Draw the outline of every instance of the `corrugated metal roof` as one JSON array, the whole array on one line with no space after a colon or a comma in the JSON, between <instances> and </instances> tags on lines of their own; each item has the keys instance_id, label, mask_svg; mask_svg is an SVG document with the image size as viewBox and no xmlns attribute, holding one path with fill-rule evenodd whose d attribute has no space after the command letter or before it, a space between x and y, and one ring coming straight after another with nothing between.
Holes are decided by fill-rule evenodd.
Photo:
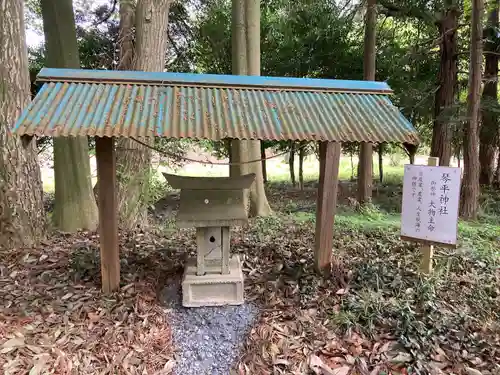
<instances>
[{"instance_id":1,"label":"corrugated metal roof","mask_svg":"<svg viewBox=\"0 0 500 375\"><path fill-rule=\"evenodd\" d=\"M132 137L153 136L220 140L224 138L278 140L286 139L293 140L366 141L374 142L391 141L415 144L419 142L417 132L385 95L374 93L328 92L324 88L307 90L230 87L219 82L204 85L188 82L145 84L133 80L107 83L92 82L90 78L100 76L102 72L90 71L80 71L88 77L84 80L66 79L61 76L45 83L35 98L21 115L12 132L19 135L72 136L117 136ZM51 73L62 69L50 69ZM155 73L159 76L167 73Z\"/></svg>"},{"instance_id":2,"label":"corrugated metal roof","mask_svg":"<svg viewBox=\"0 0 500 375\"><path fill-rule=\"evenodd\" d=\"M390 87L384 82L348 80L317 79L311 78L277 77L239 75L224 75L163 72L153 72L110 70L61 69L60 69L43 68L36 77L38 81L90 82L107 83L140 83L148 85L172 85L201 86L241 88L290 89L314 91L366 92L379 93L392 93Z\"/></svg>"}]
</instances>

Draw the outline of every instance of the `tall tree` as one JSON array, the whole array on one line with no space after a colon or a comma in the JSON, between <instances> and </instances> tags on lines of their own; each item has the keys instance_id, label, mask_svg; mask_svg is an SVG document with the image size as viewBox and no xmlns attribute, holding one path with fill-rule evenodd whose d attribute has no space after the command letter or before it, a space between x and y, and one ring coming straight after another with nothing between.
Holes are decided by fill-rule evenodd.
<instances>
[{"instance_id":1,"label":"tall tree","mask_svg":"<svg viewBox=\"0 0 500 375\"><path fill-rule=\"evenodd\" d=\"M32 246L43 236L46 223L43 205L43 196L40 169L38 164L35 141L23 144L20 138L12 136L9 130L14 124L20 113L29 103L30 95L30 85L27 49L26 45L23 2L16 0L0 0L0 152L0 247Z\"/></svg>"},{"instance_id":2,"label":"tall tree","mask_svg":"<svg viewBox=\"0 0 500 375\"><path fill-rule=\"evenodd\" d=\"M376 70L376 21L377 17L376 8L376 0L368 0L366 9L365 22L364 47L364 79L374 81ZM373 147L372 143L362 141L360 150L359 159L358 192L358 201L362 204L370 202L372 195L373 167Z\"/></svg>"},{"instance_id":3,"label":"tall tree","mask_svg":"<svg viewBox=\"0 0 500 375\"><path fill-rule=\"evenodd\" d=\"M450 119L454 106L457 88L458 58L458 22L460 13L460 9L455 0L445 0L445 5L442 17L436 21L439 32L440 42L440 69L438 75L438 88L435 95L433 132L431 148L431 156L439 158L439 164L442 166L449 166L453 150L452 145L453 129L450 125Z\"/></svg>"},{"instance_id":4,"label":"tall tree","mask_svg":"<svg viewBox=\"0 0 500 375\"><path fill-rule=\"evenodd\" d=\"M482 20L484 9L484 5L483 0L472 0L472 6L470 55L469 88L468 97L468 120L464 130L464 172L461 205L461 213L464 218L469 219L475 219L478 213L479 181L479 173L480 169L479 160L479 124L480 96L482 73Z\"/></svg>"},{"instance_id":5,"label":"tall tree","mask_svg":"<svg viewBox=\"0 0 500 375\"><path fill-rule=\"evenodd\" d=\"M499 133L498 116L498 81L498 68L499 58L497 52L498 42L498 38L497 34L499 25L499 16L500 0L490 0L488 4L488 22L485 31L485 38L486 40L484 53L485 57L485 81L482 97L482 123L480 131L480 184L490 185L493 183L495 158L495 154L497 146Z\"/></svg>"},{"instance_id":6,"label":"tall tree","mask_svg":"<svg viewBox=\"0 0 500 375\"><path fill-rule=\"evenodd\" d=\"M233 74L242 75L260 75L260 9L259 4L251 4L246 0L233 0L232 3L231 37L232 53L232 70ZM271 210L265 194L262 166L262 162L257 162L249 164L247 162L251 160L257 160L261 158L261 145L259 141L249 140L233 140L231 147L232 156L231 161L236 164L230 168L230 175L240 175L250 173L256 173L256 179L249 190L245 192L244 196L245 204L249 211L249 216L266 216L270 214ZM247 14L250 10L250 16Z\"/></svg>"},{"instance_id":7,"label":"tall tree","mask_svg":"<svg viewBox=\"0 0 500 375\"><path fill-rule=\"evenodd\" d=\"M245 0L232 0L231 27L231 36L232 74L237 75L247 75L246 38L245 11ZM241 150L243 141L236 139L231 141L230 153L230 161L235 164L230 166L230 176L236 176L244 174L244 165L237 165L241 161L240 156L243 150ZM249 195L247 190L244 194L245 207L249 207L248 200Z\"/></svg>"},{"instance_id":8,"label":"tall tree","mask_svg":"<svg viewBox=\"0 0 500 375\"><path fill-rule=\"evenodd\" d=\"M149 180L151 173L151 150L131 139L123 139L118 142L117 153L117 166L119 185L119 191L118 200L121 226L130 229L145 225L147 221L148 191ZM136 7L135 20L136 34L135 57L135 70L148 71L164 71L166 62L166 53L168 36L167 32L170 0L139 0ZM153 139L143 138L142 143L153 144ZM122 44L124 55L131 46ZM120 16L126 16L121 11Z\"/></svg>"},{"instance_id":9,"label":"tall tree","mask_svg":"<svg viewBox=\"0 0 500 375\"><path fill-rule=\"evenodd\" d=\"M98 223L98 213L95 198L92 191L90 161L89 156L88 141L86 137L69 137L67 138L55 138L53 143L54 153L55 197L53 220L56 227L64 231L71 232L81 229L96 230ZM80 68L80 64L77 43L74 14L71 0L41 0L41 6L44 28L46 52L46 63L48 67L61 68Z\"/></svg>"},{"instance_id":10,"label":"tall tree","mask_svg":"<svg viewBox=\"0 0 500 375\"><path fill-rule=\"evenodd\" d=\"M118 35L119 55L118 70L132 70L134 61L134 17L135 7L134 0L121 0L119 6L119 31Z\"/></svg>"},{"instance_id":11,"label":"tall tree","mask_svg":"<svg viewBox=\"0 0 500 375\"><path fill-rule=\"evenodd\" d=\"M440 59L437 86L434 97L434 113L431 149L431 156L438 157L441 166L448 166L452 155L452 146L453 128L451 124L452 115L455 109L455 100L457 91L458 55L458 33L459 17L461 13L461 2L456 0L432 1L427 2L413 1L402 2L391 0L378 0L383 5L385 14L397 17L409 17L430 26L436 24L439 35L437 39L439 46Z\"/></svg>"},{"instance_id":12,"label":"tall tree","mask_svg":"<svg viewBox=\"0 0 500 375\"><path fill-rule=\"evenodd\" d=\"M245 18L246 20L246 31L247 63L248 75L260 76L261 53L260 48L260 0L246 0ZM249 216L269 216L272 212L266 196L262 170L262 163L258 161L247 165L248 171L255 174L256 178L250 189L250 205ZM259 160L261 153L260 141L253 140L245 141L246 151L242 156L246 156L243 160Z\"/></svg>"}]
</instances>

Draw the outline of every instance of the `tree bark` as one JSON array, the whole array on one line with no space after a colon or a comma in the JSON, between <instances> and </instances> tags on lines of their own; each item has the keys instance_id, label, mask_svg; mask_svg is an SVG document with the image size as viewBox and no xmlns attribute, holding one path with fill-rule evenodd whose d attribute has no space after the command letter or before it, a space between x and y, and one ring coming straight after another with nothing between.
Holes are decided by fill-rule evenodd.
<instances>
[{"instance_id":1,"label":"tree bark","mask_svg":"<svg viewBox=\"0 0 500 375\"><path fill-rule=\"evenodd\" d=\"M433 134L431 148L431 156L439 158L439 162L441 166L449 166L452 153L452 140L453 130L450 124L450 120L452 108L454 101L457 83L458 61L458 47L457 32L459 11L451 7L446 12L444 16L437 24L441 39L440 48L440 67L438 75L438 89L435 96Z\"/></svg>"},{"instance_id":2,"label":"tree bark","mask_svg":"<svg viewBox=\"0 0 500 375\"><path fill-rule=\"evenodd\" d=\"M473 0L472 5L470 55L469 89L468 98L468 121L464 129L464 170L461 205L461 214L466 219L476 219L478 213L479 183L479 173L480 169L479 160L479 140L478 129L480 105L481 75L482 49L482 19L484 8L483 0Z\"/></svg>"},{"instance_id":3,"label":"tree bark","mask_svg":"<svg viewBox=\"0 0 500 375\"><path fill-rule=\"evenodd\" d=\"M119 62L117 68L119 70L132 70L134 67L135 50L134 49L134 27L135 23L134 21L135 11L134 0L120 0L119 11L119 38L118 42L119 46Z\"/></svg>"},{"instance_id":4,"label":"tree bark","mask_svg":"<svg viewBox=\"0 0 500 375\"><path fill-rule=\"evenodd\" d=\"M152 171L151 164L151 149L139 144L132 139L120 139L117 149L117 167L119 191L118 198L118 207L120 215L120 226L127 229L136 229L147 225L147 210L149 203L149 182ZM137 5L135 16L136 30L136 44L133 68L140 71L155 71L160 72L164 71L166 60L166 52L168 37L167 32L170 0L140 0ZM140 137L141 142L152 145L154 141L153 137ZM127 44L123 45L123 57L127 54L130 48L129 40L127 39ZM123 28L128 27L124 19ZM127 15L127 21L133 16ZM123 31L124 36L127 31Z\"/></svg>"},{"instance_id":5,"label":"tree bark","mask_svg":"<svg viewBox=\"0 0 500 375\"><path fill-rule=\"evenodd\" d=\"M266 148L264 142L261 142L261 152L262 166L262 170L264 183L268 183L267 174L266 155Z\"/></svg>"},{"instance_id":6,"label":"tree bark","mask_svg":"<svg viewBox=\"0 0 500 375\"><path fill-rule=\"evenodd\" d=\"M72 232L79 230L95 230L98 225L98 215L97 206L92 189L90 162L87 137L69 137L67 138L55 138L53 143L54 153L55 199L53 218L54 226L63 231ZM57 68L80 68L79 58L73 9L71 0L41 0L41 6L44 28L47 66Z\"/></svg>"},{"instance_id":7,"label":"tree bark","mask_svg":"<svg viewBox=\"0 0 500 375\"><path fill-rule=\"evenodd\" d=\"M0 0L0 156L0 248L27 247L33 246L43 237L46 226L46 221L43 204L43 195L41 177L37 156L35 138L28 144L24 145L20 137L12 136L10 129L30 100L30 84L27 49L26 45L23 2L15 0Z\"/></svg>"},{"instance_id":8,"label":"tree bark","mask_svg":"<svg viewBox=\"0 0 500 375\"><path fill-rule=\"evenodd\" d=\"M256 76L260 75L260 0L246 0L245 18L246 32L247 63L248 75L252 75ZM259 216L268 216L273 213L266 197L263 178L262 165L260 162L248 164L248 171L256 174L256 178L250 189L250 208L249 213L250 217ZM251 160L259 159L260 151L260 141L256 140L246 141L248 151L245 156Z\"/></svg>"},{"instance_id":9,"label":"tree bark","mask_svg":"<svg viewBox=\"0 0 500 375\"><path fill-rule=\"evenodd\" d=\"M304 184L303 167L305 156L305 152L306 142L301 140L300 144L299 155L299 187L302 192L304 189Z\"/></svg>"},{"instance_id":10,"label":"tree bark","mask_svg":"<svg viewBox=\"0 0 500 375\"><path fill-rule=\"evenodd\" d=\"M246 38L245 11L245 0L232 0L231 42L232 44L232 74L237 75L247 75ZM244 140L233 139L231 143L231 161L236 164L230 166L230 177L239 176L244 174L248 171L247 165L239 165L236 163L241 163L247 148ZM245 189L243 193L243 199L244 205L248 211L250 207L249 200L249 190Z\"/></svg>"},{"instance_id":11,"label":"tree bark","mask_svg":"<svg viewBox=\"0 0 500 375\"><path fill-rule=\"evenodd\" d=\"M498 102L497 96L498 94L498 68L499 58L496 52L498 43L497 31L499 24L498 18L499 16L500 0L489 0L489 8L488 24L486 29L485 60L485 74L486 82L484 86L482 99L485 104L482 110L482 123L480 131L480 149L479 153L480 167L480 184L489 185L493 183L494 174L495 156L498 139L498 118L497 111L489 109L492 102Z\"/></svg>"},{"instance_id":12,"label":"tree bark","mask_svg":"<svg viewBox=\"0 0 500 375\"><path fill-rule=\"evenodd\" d=\"M290 147L289 160L289 165L290 177L293 188L294 187L296 186L296 182L294 165L295 155L295 143L294 141L290 141Z\"/></svg>"},{"instance_id":13,"label":"tree bark","mask_svg":"<svg viewBox=\"0 0 500 375\"><path fill-rule=\"evenodd\" d=\"M500 188L500 148L499 148L497 157L496 174L496 186Z\"/></svg>"},{"instance_id":14,"label":"tree bark","mask_svg":"<svg viewBox=\"0 0 500 375\"><path fill-rule=\"evenodd\" d=\"M384 143L380 143L378 147L378 152L379 170L379 179L380 183L383 183L384 170L383 167L383 160L384 148L385 144Z\"/></svg>"},{"instance_id":15,"label":"tree bark","mask_svg":"<svg viewBox=\"0 0 500 375\"><path fill-rule=\"evenodd\" d=\"M376 23L377 17L376 0L368 0L367 5L365 19L364 52L364 79L374 81L376 73ZM368 142L362 142L360 149L358 175L358 200L360 204L371 203L372 193L373 171L373 145Z\"/></svg>"}]
</instances>

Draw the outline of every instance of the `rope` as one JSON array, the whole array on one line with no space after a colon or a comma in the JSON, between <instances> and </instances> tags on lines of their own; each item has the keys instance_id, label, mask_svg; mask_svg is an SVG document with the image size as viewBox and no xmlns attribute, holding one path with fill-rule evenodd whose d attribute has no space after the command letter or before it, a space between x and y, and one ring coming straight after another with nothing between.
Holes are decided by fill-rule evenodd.
<instances>
[{"instance_id":1,"label":"rope","mask_svg":"<svg viewBox=\"0 0 500 375\"><path fill-rule=\"evenodd\" d=\"M139 140L133 137L129 137L134 141L139 144L152 150L164 156L169 157L174 159L183 160L196 163L214 165L222 165L229 166L244 165L263 161L279 157L289 153L289 151L285 151L266 158L262 158L248 161L240 162L227 162L229 163L221 162L212 162L207 160L203 161L189 158L171 153L167 151L161 150L157 148ZM306 143L294 149L297 151L307 146L307 143Z\"/></svg>"}]
</instances>

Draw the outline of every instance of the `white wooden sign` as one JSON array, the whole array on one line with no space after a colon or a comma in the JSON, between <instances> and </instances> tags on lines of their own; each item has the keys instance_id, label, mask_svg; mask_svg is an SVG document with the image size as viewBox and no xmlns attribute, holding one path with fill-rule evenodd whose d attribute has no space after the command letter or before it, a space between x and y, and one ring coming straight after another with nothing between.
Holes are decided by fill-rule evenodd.
<instances>
[{"instance_id":1,"label":"white wooden sign","mask_svg":"<svg viewBox=\"0 0 500 375\"><path fill-rule=\"evenodd\" d=\"M460 168L427 166L423 165L405 165L404 172L401 229L401 236L438 244L457 245L457 236L459 205L461 174Z\"/></svg>"}]
</instances>

